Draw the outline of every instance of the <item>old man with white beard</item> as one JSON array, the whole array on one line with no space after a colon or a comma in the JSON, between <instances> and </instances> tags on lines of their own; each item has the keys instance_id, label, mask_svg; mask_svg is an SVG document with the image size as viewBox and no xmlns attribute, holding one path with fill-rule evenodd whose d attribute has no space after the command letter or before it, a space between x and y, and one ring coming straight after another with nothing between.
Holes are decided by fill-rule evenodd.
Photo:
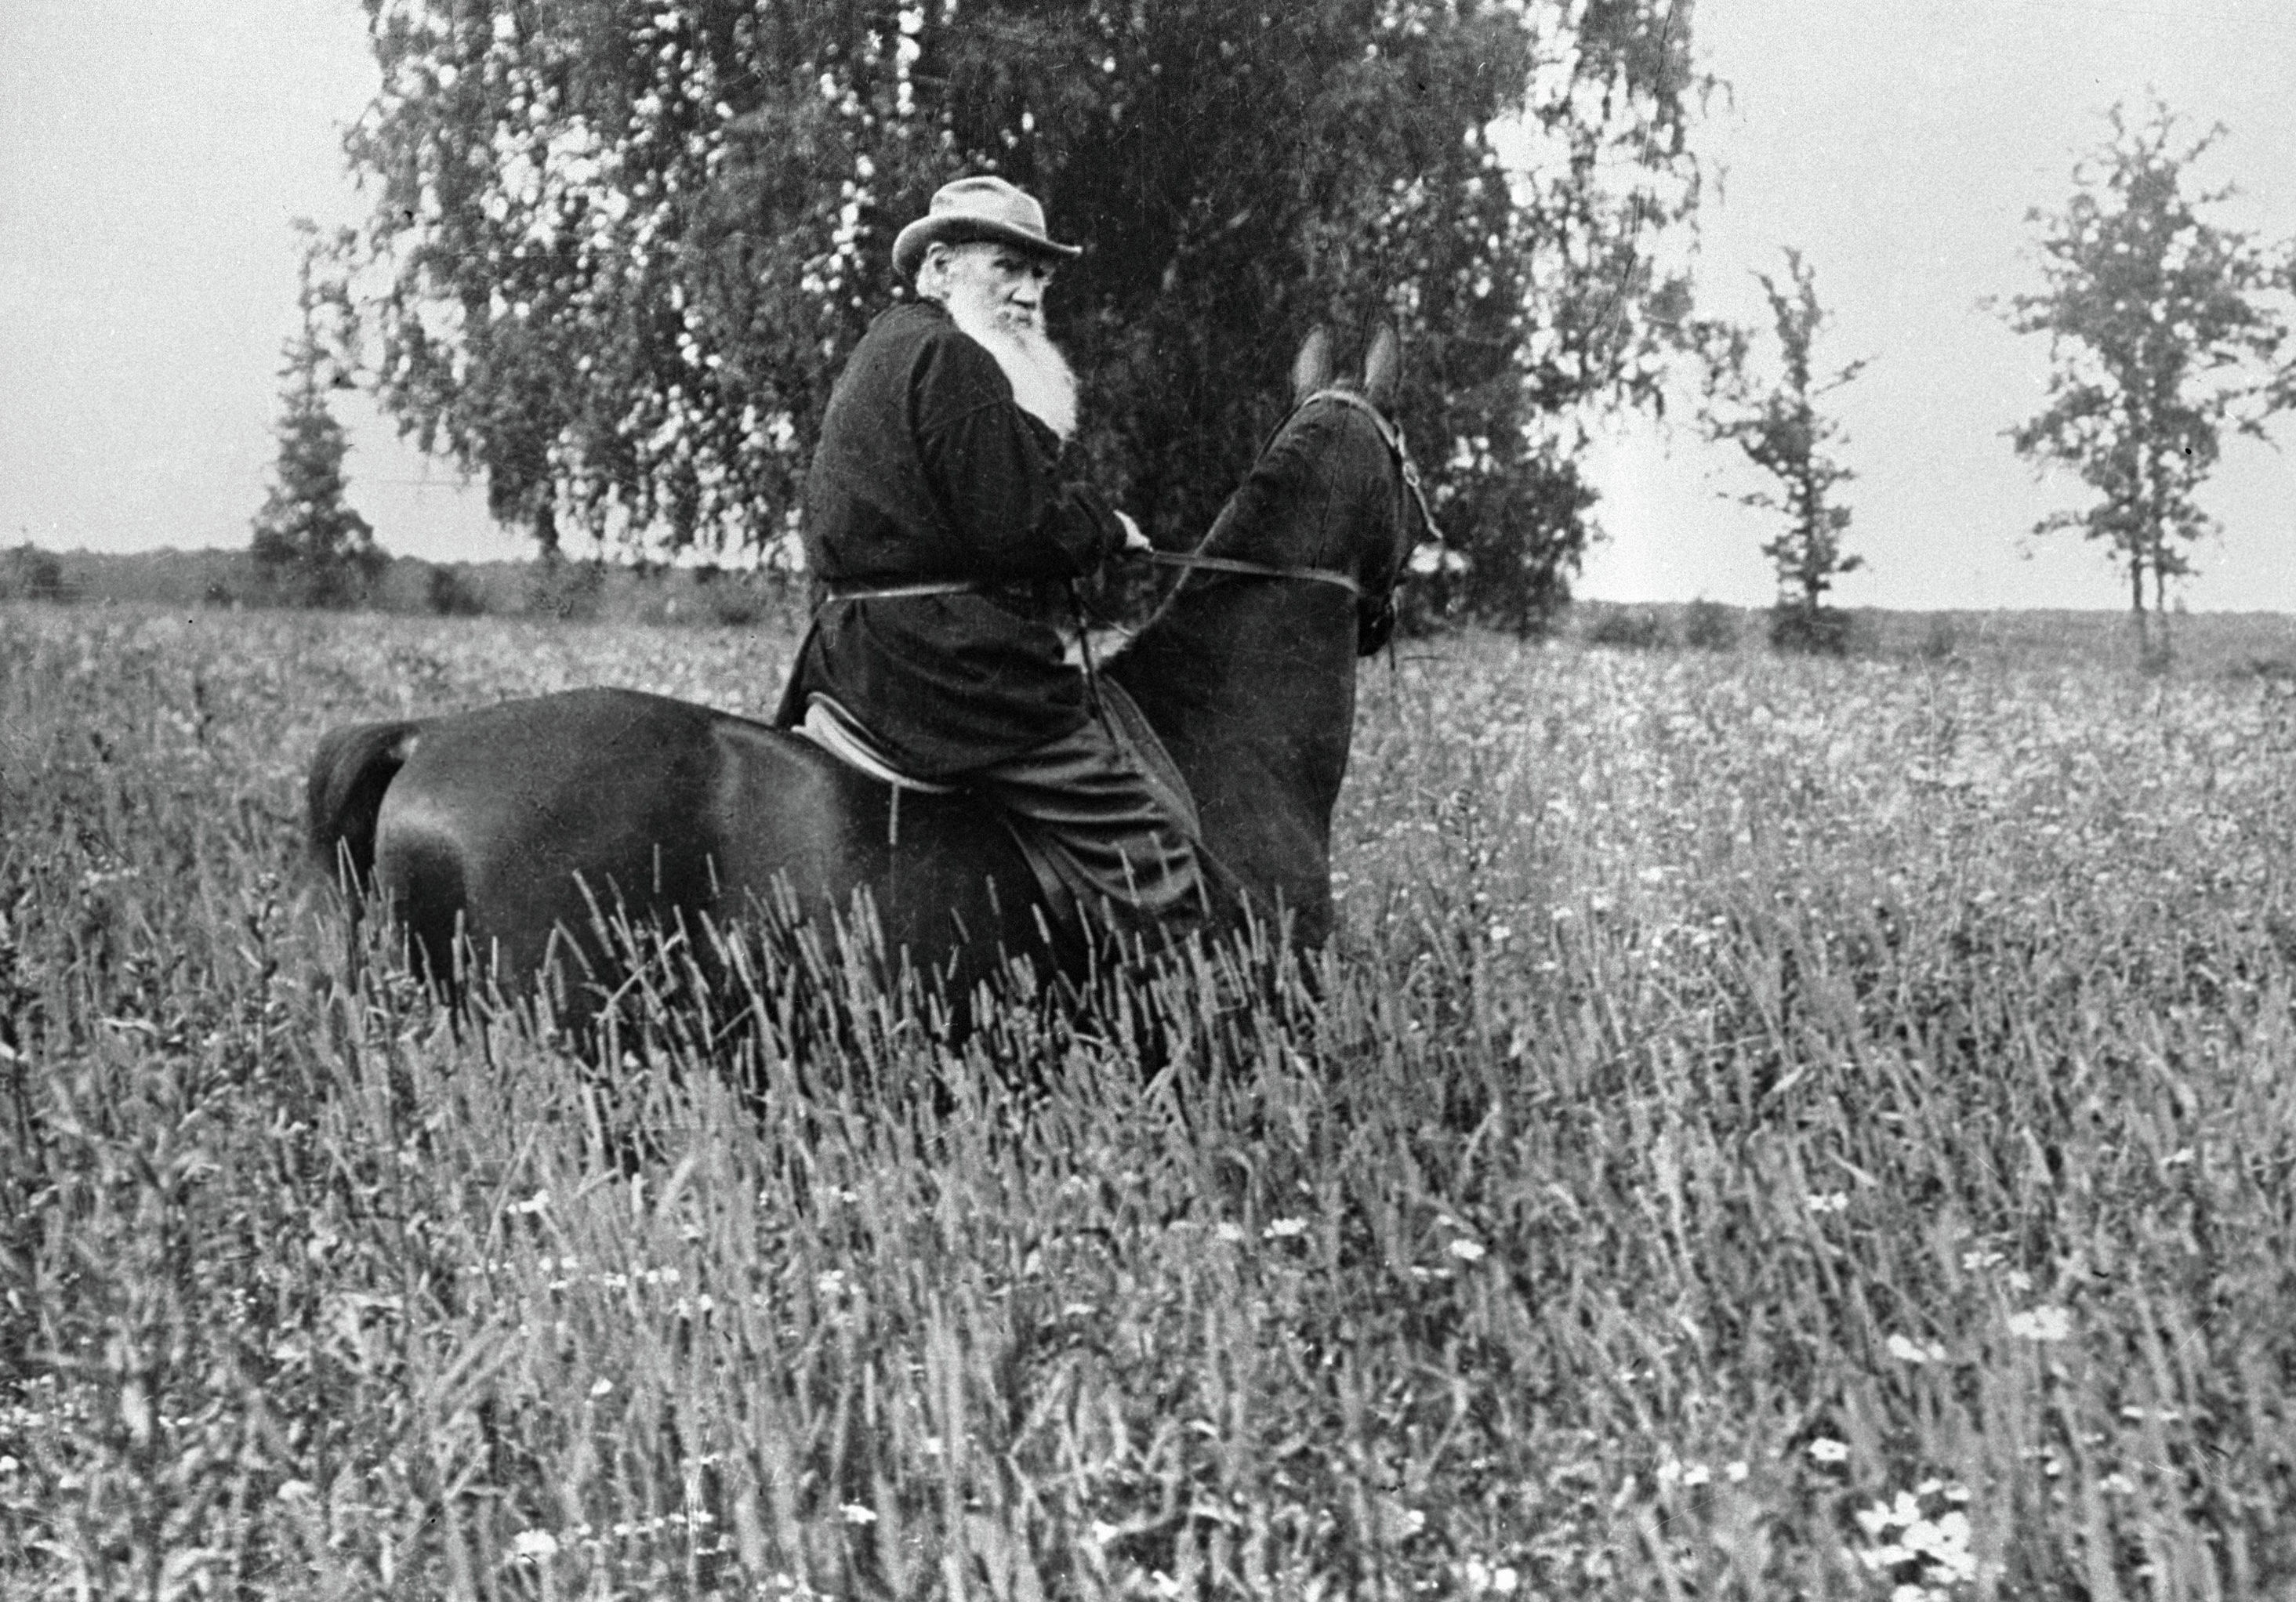
<instances>
[{"instance_id":1,"label":"old man with white beard","mask_svg":"<svg viewBox=\"0 0 2296 1602\"><path fill-rule=\"evenodd\" d=\"M893 246L896 272L914 275L917 298L878 315L836 382L806 481L802 533L808 562L826 594L783 700L780 723L798 723L813 698L830 698L907 774L962 784L1009 810L1083 910L1107 909L1128 935L1188 928L1207 915L1205 877L1185 801L1153 779L1124 718L1095 706L1084 671L1066 658L1062 625L1073 616L1070 585L1126 546L1146 547L1136 528L1086 485L1061 478L1058 456L1077 425L1076 382L1043 327L1043 298L1055 266L1080 251L1048 238L1038 202L998 177L973 177L947 184Z\"/></svg>"}]
</instances>

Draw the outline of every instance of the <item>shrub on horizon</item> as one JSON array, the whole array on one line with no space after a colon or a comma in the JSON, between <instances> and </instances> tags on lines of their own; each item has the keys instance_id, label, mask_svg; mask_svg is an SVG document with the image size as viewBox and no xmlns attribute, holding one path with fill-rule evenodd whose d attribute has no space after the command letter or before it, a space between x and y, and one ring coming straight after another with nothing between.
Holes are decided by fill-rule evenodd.
<instances>
[{"instance_id":1,"label":"shrub on horizon","mask_svg":"<svg viewBox=\"0 0 2296 1602\"><path fill-rule=\"evenodd\" d=\"M429 569L426 585L426 601L431 612L439 616L469 617L484 615L488 609L484 593L460 568L444 564L433 564Z\"/></svg>"},{"instance_id":2,"label":"shrub on horizon","mask_svg":"<svg viewBox=\"0 0 2296 1602\"><path fill-rule=\"evenodd\" d=\"M1734 609L1702 598L1691 601L1683 618L1682 641L1686 647L1701 650L1728 651L1735 650L1740 628Z\"/></svg>"},{"instance_id":3,"label":"shrub on horizon","mask_svg":"<svg viewBox=\"0 0 2296 1602\"><path fill-rule=\"evenodd\" d=\"M59 558L28 542L8 551L0 560L0 599L12 599L58 601L69 599Z\"/></svg>"},{"instance_id":4,"label":"shrub on horizon","mask_svg":"<svg viewBox=\"0 0 2296 1602\"><path fill-rule=\"evenodd\" d=\"M529 578L525 609L531 615L554 617L562 620L588 620L598 617L606 581L606 566L603 560L570 561L554 557L537 565Z\"/></svg>"},{"instance_id":5,"label":"shrub on horizon","mask_svg":"<svg viewBox=\"0 0 2296 1602\"><path fill-rule=\"evenodd\" d=\"M1590 645L1634 650L1648 650L1665 646L1669 642L1665 623L1656 612L1647 608L1614 608L1606 609L1591 624L1585 637Z\"/></svg>"},{"instance_id":6,"label":"shrub on horizon","mask_svg":"<svg viewBox=\"0 0 2296 1602\"><path fill-rule=\"evenodd\" d=\"M1849 655L1855 631L1851 614L1837 608L1786 604L1773 608L1767 638L1774 650L1792 654L1842 657Z\"/></svg>"}]
</instances>

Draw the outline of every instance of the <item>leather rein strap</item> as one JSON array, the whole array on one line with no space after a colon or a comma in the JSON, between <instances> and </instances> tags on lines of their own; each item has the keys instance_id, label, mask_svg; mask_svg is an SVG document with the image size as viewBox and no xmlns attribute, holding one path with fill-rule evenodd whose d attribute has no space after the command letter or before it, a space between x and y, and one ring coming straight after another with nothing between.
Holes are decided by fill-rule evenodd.
<instances>
[{"instance_id":1,"label":"leather rein strap","mask_svg":"<svg viewBox=\"0 0 2296 1602\"><path fill-rule=\"evenodd\" d=\"M1192 552L1154 551L1144 554L1144 560L1155 565L1282 579L1301 579L1334 584L1360 601L1363 594L1362 585L1351 576L1332 568L1288 568Z\"/></svg>"},{"instance_id":2,"label":"leather rein strap","mask_svg":"<svg viewBox=\"0 0 2296 1602\"><path fill-rule=\"evenodd\" d=\"M832 584L825 586L823 603L976 593L982 587L977 580L934 580L882 586Z\"/></svg>"}]
</instances>

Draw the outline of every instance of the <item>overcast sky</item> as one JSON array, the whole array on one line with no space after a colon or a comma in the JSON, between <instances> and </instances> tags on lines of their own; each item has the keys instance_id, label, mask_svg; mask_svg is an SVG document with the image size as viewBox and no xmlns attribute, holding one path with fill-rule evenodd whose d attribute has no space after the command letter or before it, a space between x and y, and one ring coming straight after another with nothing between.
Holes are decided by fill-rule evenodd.
<instances>
[{"instance_id":1,"label":"overcast sky","mask_svg":"<svg viewBox=\"0 0 2296 1602\"><path fill-rule=\"evenodd\" d=\"M1873 364L1838 399L1855 518L1849 543L1870 565L1841 584L1844 602L1893 607L2118 607L2124 593L2097 550L2068 535L2026 538L2039 516L2085 501L2077 481L2037 482L2000 432L2039 408L2047 371L2044 341L2013 337L1978 300L2035 287L2027 208L2062 204L2074 159L2105 137L2104 109L2154 89L2197 130L2216 120L2229 127L2206 176L2243 188L2223 217L2278 241L2296 234L2296 6L2281 0L1702 0L1695 21L1704 64L1727 83L1698 140L1713 172L1697 267L1708 310L1766 322L1754 270L1778 270L1782 245L1800 248L1836 320L1821 339L1820 358ZM341 0L0 0L0 543L105 550L245 544L274 454L280 346L294 327L295 216L348 222L362 207L343 175L338 137L375 88L359 4ZM1605 600L1767 601L1766 524L1726 497L1756 486L1726 454L1677 431L1639 426L1605 441L1594 460L1609 538L1591 557L1580 593ZM2225 526L2185 593L2194 609L2296 609L2296 458L2234 441L2206 498ZM351 498L391 551L436 559L521 555L447 468L427 463L348 396L338 411L352 429ZM2283 420L2276 436L2296 451L2296 420Z\"/></svg>"}]
</instances>

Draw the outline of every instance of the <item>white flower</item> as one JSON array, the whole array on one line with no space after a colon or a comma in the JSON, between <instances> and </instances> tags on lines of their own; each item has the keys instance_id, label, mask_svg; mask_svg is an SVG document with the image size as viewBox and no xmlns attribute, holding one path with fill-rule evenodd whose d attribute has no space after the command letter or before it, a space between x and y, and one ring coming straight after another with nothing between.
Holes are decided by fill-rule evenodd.
<instances>
[{"instance_id":1,"label":"white flower","mask_svg":"<svg viewBox=\"0 0 2296 1602\"><path fill-rule=\"evenodd\" d=\"M1734 1460L1726 1466L1725 1470L1726 1477L1733 1483L1742 1483L1750 1475L1750 1467L1744 1460Z\"/></svg>"},{"instance_id":2,"label":"white flower","mask_svg":"<svg viewBox=\"0 0 2296 1602\"><path fill-rule=\"evenodd\" d=\"M1520 1583L1520 1575L1512 1566L1492 1566L1477 1558L1468 1558L1462 1568L1467 1594L1473 1596L1495 1595L1503 1596L1513 1594Z\"/></svg>"},{"instance_id":3,"label":"white flower","mask_svg":"<svg viewBox=\"0 0 2296 1602\"><path fill-rule=\"evenodd\" d=\"M1454 1257L1467 1263L1478 1262L1487 1255L1487 1248L1475 1240L1464 1237L1452 1239L1447 1246L1447 1253Z\"/></svg>"},{"instance_id":4,"label":"white flower","mask_svg":"<svg viewBox=\"0 0 2296 1602\"><path fill-rule=\"evenodd\" d=\"M1840 1441L1828 1437L1818 1437L1808 1443L1806 1450L1813 1461L1824 1465L1839 1464L1847 1461L1850 1454L1848 1446Z\"/></svg>"},{"instance_id":5,"label":"white flower","mask_svg":"<svg viewBox=\"0 0 2296 1602\"><path fill-rule=\"evenodd\" d=\"M513 1558L525 1561L537 1561L554 1556L559 1549L556 1538L546 1531L530 1529L519 1533L513 1539L511 1549Z\"/></svg>"},{"instance_id":6,"label":"white flower","mask_svg":"<svg viewBox=\"0 0 2296 1602\"><path fill-rule=\"evenodd\" d=\"M863 1526L876 1523L878 1516L870 1507L857 1502L849 1502L841 1506L840 1514L844 1522L851 1525Z\"/></svg>"},{"instance_id":7,"label":"white flower","mask_svg":"<svg viewBox=\"0 0 2296 1602\"><path fill-rule=\"evenodd\" d=\"M1223 1221L1215 1227L1215 1234L1220 1240L1232 1244L1241 1244L1246 1240L1247 1233L1242 1226L1231 1221Z\"/></svg>"},{"instance_id":8,"label":"white flower","mask_svg":"<svg viewBox=\"0 0 2296 1602\"><path fill-rule=\"evenodd\" d=\"M614 1388L611 1378L601 1377L594 1383L589 1391L590 1395L594 1398L603 1397L610 1394Z\"/></svg>"},{"instance_id":9,"label":"white flower","mask_svg":"<svg viewBox=\"0 0 2296 1602\"><path fill-rule=\"evenodd\" d=\"M1892 1334L1887 1338L1886 1348L1891 1357L1915 1366L1947 1361L1947 1353L1941 1344L1918 1342L1902 1334Z\"/></svg>"},{"instance_id":10,"label":"white flower","mask_svg":"<svg viewBox=\"0 0 2296 1602\"><path fill-rule=\"evenodd\" d=\"M1846 1192L1810 1194L1806 1200L1809 1212L1820 1214L1846 1213L1850 1200Z\"/></svg>"},{"instance_id":11,"label":"white flower","mask_svg":"<svg viewBox=\"0 0 2296 1602\"><path fill-rule=\"evenodd\" d=\"M1273 1239L1292 1238L1304 1235L1308 1228L1307 1221L1298 1218L1279 1218L1271 1222L1263 1232L1266 1238Z\"/></svg>"},{"instance_id":12,"label":"white flower","mask_svg":"<svg viewBox=\"0 0 2296 1602\"><path fill-rule=\"evenodd\" d=\"M2061 1306L2044 1305L2010 1315L2006 1324L2010 1333L2018 1337L2037 1342L2058 1342L2070 1338L2071 1322L2068 1311Z\"/></svg>"},{"instance_id":13,"label":"white flower","mask_svg":"<svg viewBox=\"0 0 2296 1602\"><path fill-rule=\"evenodd\" d=\"M1918 1521L1908 1526L1901 1539L1904 1545L1928 1559L1931 1570L1931 1578L1974 1579L1976 1564L1969 1548L1972 1530L1966 1514L1954 1509L1933 1520Z\"/></svg>"}]
</instances>

